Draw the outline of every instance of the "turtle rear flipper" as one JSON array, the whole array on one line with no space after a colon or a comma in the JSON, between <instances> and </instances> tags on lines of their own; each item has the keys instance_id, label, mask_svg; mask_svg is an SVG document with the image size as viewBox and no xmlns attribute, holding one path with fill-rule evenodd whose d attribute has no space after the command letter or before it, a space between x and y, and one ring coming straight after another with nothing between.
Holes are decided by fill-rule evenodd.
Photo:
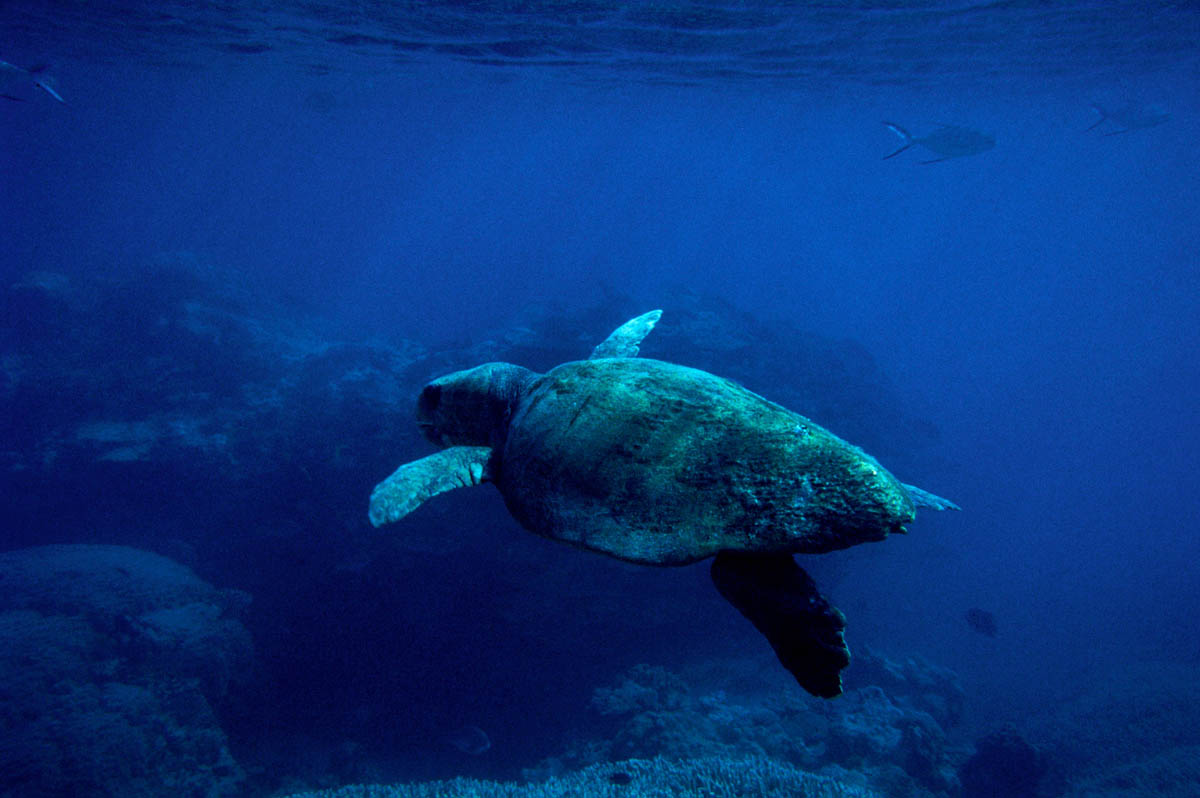
<instances>
[{"instance_id":1,"label":"turtle rear flipper","mask_svg":"<svg viewBox=\"0 0 1200 798\"><path fill-rule=\"evenodd\" d=\"M478 485L491 479L489 464L494 451L488 446L453 446L402 466L374 488L370 499L369 517L373 526L377 527L399 520L435 495L457 488Z\"/></svg>"},{"instance_id":2,"label":"turtle rear flipper","mask_svg":"<svg viewBox=\"0 0 1200 798\"><path fill-rule=\"evenodd\" d=\"M711 568L711 576L720 594L732 604L767 638L782 664L808 692L820 697L832 698L843 693L840 672L850 663L850 654L843 637L845 617L819 593L813 581L789 554L765 554L726 552L717 553Z\"/></svg>"}]
</instances>

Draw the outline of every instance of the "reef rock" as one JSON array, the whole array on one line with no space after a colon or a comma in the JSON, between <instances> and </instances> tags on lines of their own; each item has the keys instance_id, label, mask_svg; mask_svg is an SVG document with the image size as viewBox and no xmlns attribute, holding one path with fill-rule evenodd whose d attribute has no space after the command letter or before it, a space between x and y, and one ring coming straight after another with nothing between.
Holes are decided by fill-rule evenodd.
<instances>
[{"instance_id":1,"label":"reef rock","mask_svg":"<svg viewBox=\"0 0 1200 798\"><path fill-rule=\"evenodd\" d=\"M849 688L873 685L882 688L893 702L906 709L930 714L944 730L954 728L961 720L965 703L965 693L957 674L951 670L934 664L917 655L900 658L885 657L866 646L856 654L846 677Z\"/></svg>"},{"instance_id":2,"label":"reef rock","mask_svg":"<svg viewBox=\"0 0 1200 798\"><path fill-rule=\"evenodd\" d=\"M244 777L213 714L232 684L246 677L253 657L249 635L235 615L249 599L242 593L217 591L182 566L154 554L116 546L58 545L0 553L0 794L28 796L89 796L234 795Z\"/></svg>"},{"instance_id":3,"label":"reef rock","mask_svg":"<svg viewBox=\"0 0 1200 798\"><path fill-rule=\"evenodd\" d=\"M960 772L964 798L1027 798L1036 794L1037 788L1046 768L1041 754L1021 736L1015 727L1007 726L978 740L975 752L964 764Z\"/></svg>"}]
</instances>

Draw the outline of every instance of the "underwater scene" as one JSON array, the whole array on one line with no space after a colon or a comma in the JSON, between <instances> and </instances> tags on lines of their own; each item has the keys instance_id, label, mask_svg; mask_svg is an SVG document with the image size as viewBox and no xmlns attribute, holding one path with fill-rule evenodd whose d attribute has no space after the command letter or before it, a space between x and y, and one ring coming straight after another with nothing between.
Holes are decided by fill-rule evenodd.
<instances>
[{"instance_id":1,"label":"underwater scene","mask_svg":"<svg viewBox=\"0 0 1200 798\"><path fill-rule=\"evenodd\" d=\"M461 797L1183 798L1200 794L1200 39L1200 6L1175 2L743 1L11 0L0 2L0 797L392 798Z\"/></svg>"}]
</instances>

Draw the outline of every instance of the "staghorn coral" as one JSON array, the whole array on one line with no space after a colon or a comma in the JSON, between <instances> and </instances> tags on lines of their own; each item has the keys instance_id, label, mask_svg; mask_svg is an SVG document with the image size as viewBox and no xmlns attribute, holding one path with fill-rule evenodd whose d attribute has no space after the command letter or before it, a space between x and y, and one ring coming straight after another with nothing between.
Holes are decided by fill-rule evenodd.
<instances>
[{"instance_id":1,"label":"staghorn coral","mask_svg":"<svg viewBox=\"0 0 1200 798\"><path fill-rule=\"evenodd\" d=\"M864 788L806 772L785 764L762 758L738 758L712 757L677 761L660 758L598 764L537 783L492 782L461 778L447 781L402 785L359 785L330 790L294 794L289 798L621 798L634 795L645 798L874 798L878 795Z\"/></svg>"},{"instance_id":2,"label":"staghorn coral","mask_svg":"<svg viewBox=\"0 0 1200 798\"><path fill-rule=\"evenodd\" d=\"M888 677L889 689L864 684L833 702L818 702L793 690L732 697L722 691L698 695L684 679L660 667L641 665L629 669L610 687L596 688L590 706L600 716L595 728L583 732L559 755L529 772L558 773L563 769L622 759L764 758L836 776L852 773L886 794L898 796L954 794L959 787L949 740L938 720L917 706L944 707L961 694L952 673L910 660L891 670L900 675ZM947 703L929 700L947 696ZM894 699L893 688L903 697Z\"/></svg>"}]
</instances>

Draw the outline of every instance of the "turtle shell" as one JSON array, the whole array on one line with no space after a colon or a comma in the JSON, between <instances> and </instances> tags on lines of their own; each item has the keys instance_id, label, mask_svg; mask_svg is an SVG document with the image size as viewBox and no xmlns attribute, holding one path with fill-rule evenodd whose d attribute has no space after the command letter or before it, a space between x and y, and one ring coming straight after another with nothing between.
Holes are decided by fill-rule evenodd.
<instances>
[{"instance_id":1,"label":"turtle shell","mask_svg":"<svg viewBox=\"0 0 1200 798\"><path fill-rule=\"evenodd\" d=\"M914 507L905 488L872 458L810 420L725 379L691 368L645 358L609 358L566 363L534 380L514 408L494 477L512 515L525 527L538 534L637 563L675 565L701 560L722 551L821 553L883 538L913 519Z\"/></svg>"}]
</instances>

